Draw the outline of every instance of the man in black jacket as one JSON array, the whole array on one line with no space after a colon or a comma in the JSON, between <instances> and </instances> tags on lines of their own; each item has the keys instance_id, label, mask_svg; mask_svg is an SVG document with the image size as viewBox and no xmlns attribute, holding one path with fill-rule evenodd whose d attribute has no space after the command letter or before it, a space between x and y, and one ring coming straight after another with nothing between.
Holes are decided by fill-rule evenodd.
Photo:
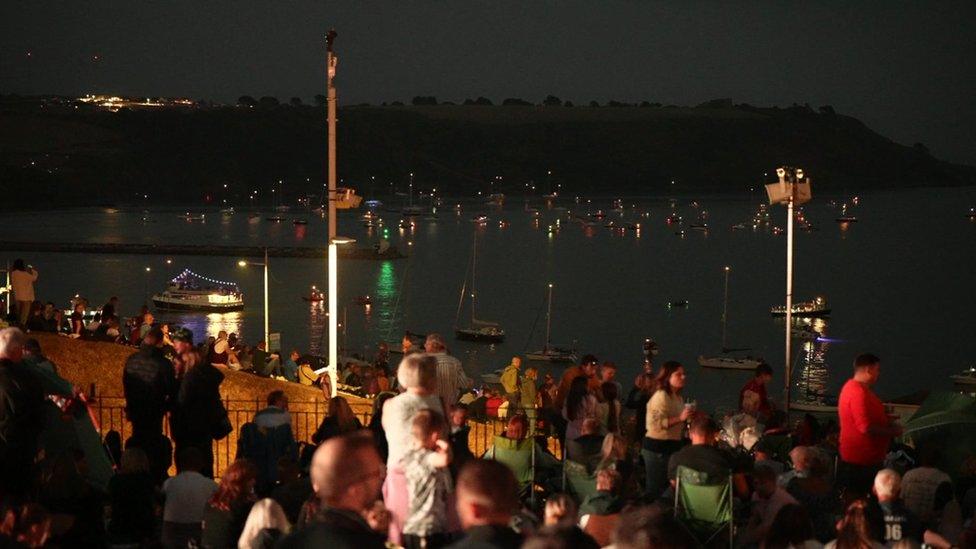
<instances>
[{"instance_id":1,"label":"man in black jacket","mask_svg":"<svg viewBox=\"0 0 976 549\"><path fill-rule=\"evenodd\" d=\"M0 329L0 497L10 497L16 500L24 496L32 479L31 470L38 448L38 437L44 426L44 394L41 383L24 368L22 363L23 349L26 338L22 331L16 328Z\"/></svg>"},{"instance_id":2,"label":"man in black jacket","mask_svg":"<svg viewBox=\"0 0 976 549\"><path fill-rule=\"evenodd\" d=\"M317 449L313 457L310 473L314 492L318 498L319 510L307 526L282 540L279 548L325 547L343 549L380 549L384 547L386 536L372 529L363 517L376 500L385 477L385 466L374 446L372 437L359 432L330 438Z\"/></svg>"},{"instance_id":3,"label":"man in black jacket","mask_svg":"<svg viewBox=\"0 0 976 549\"><path fill-rule=\"evenodd\" d=\"M177 453L186 447L196 447L204 456L204 465L199 473L213 479L213 440L222 438L228 434L227 412L221 400L219 389L225 375L209 362L204 360L193 366L185 373L178 390L171 421L171 429Z\"/></svg>"},{"instance_id":4,"label":"man in black jacket","mask_svg":"<svg viewBox=\"0 0 976 549\"><path fill-rule=\"evenodd\" d=\"M165 479L171 462L171 444L163 434L162 423L164 417L172 408L177 388L174 368L170 360L165 357L162 350L163 336L160 328L152 328L144 338L139 350L128 358L124 367L122 380L124 393L126 400L126 414L133 427L133 433L126 446L143 448L149 458L152 472L157 480Z\"/></svg>"}]
</instances>

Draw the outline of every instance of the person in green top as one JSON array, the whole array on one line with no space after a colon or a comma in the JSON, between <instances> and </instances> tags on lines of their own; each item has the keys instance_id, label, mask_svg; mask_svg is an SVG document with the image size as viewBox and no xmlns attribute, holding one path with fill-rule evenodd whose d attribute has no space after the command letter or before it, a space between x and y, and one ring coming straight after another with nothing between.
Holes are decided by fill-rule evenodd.
<instances>
[{"instance_id":1,"label":"person in green top","mask_svg":"<svg viewBox=\"0 0 976 549\"><path fill-rule=\"evenodd\" d=\"M521 361L520 357L515 356L504 370L500 377L500 381L506 394L506 398L509 403L509 414L514 415L520 406L521 400L519 395L520 385L520 373Z\"/></svg>"},{"instance_id":2,"label":"person in green top","mask_svg":"<svg viewBox=\"0 0 976 549\"><path fill-rule=\"evenodd\" d=\"M527 368L519 386L520 390L520 406L529 421L529 434L534 436L537 422L538 393L536 383L538 375L538 370L534 367Z\"/></svg>"}]
</instances>

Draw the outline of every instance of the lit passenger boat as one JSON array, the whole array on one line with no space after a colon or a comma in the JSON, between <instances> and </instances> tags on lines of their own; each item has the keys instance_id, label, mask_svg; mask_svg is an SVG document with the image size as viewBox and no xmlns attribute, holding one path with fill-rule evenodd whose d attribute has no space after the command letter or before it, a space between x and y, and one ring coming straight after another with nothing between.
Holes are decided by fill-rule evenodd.
<instances>
[{"instance_id":1,"label":"lit passenger boat","mask_svg":"<svg viewBox=\"0 0 976 549\"><path fill-rule=\"evenodd\" d=\"M171 280L166 290L161 293L153 295L152 300L156 308L162 310L176 310L210 312L229 312L243 310L244 306L243 295L236 283L219 281L194 273L187 269Z\"/></svg>"}]
</instances>

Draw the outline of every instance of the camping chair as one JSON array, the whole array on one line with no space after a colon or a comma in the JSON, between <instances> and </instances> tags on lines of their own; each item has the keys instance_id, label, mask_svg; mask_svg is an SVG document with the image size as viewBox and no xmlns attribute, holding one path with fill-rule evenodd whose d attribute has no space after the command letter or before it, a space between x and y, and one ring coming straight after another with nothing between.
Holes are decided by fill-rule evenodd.
<instances>
[{"instance_id":1,"label":"camping chair","mask_svg":"<svg viewBox=\"0 0 976 549\"><path fill-rule=\"evenodd\" d=\"M580 504L590 496L596 494L596 479L595 475L588 472L585 465L568 459L563 459L563 490L573 496L577 503Z\"/></svg>"},{"instance_id":2,"label":"camping chair","mask_svg":"<svg viewBox=\"0 0 976 549\"><path fill-rule=\"evenodd\" d=\"M495 435L492 446L488 452L486 457L504 464L510 468L519 484L520 494L524 495L527 489L534 507L535 492L534 488L535 474L535 440L531 438L516 440L508 438L502 435Z\"/></svg>"},{"instance_id":3,"label":"camping chair","mask_svg":"<svg viewBox=\"0 0 976 549\"><path fill-rule=\"evenodd\" d=\"M727 528L728 532L728 546L733 547L733 498L732 477L728 476L720 479L710 479L705 474L683 466L678 466L676 474L675 497L675 517L701 545L707 545Z\"/></svg>"}]
</instances>

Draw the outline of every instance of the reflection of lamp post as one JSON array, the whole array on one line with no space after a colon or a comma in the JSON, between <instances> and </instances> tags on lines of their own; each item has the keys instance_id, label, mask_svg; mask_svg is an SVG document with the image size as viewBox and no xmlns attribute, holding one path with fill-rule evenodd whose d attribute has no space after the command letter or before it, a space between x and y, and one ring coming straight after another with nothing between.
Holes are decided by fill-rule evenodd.
<instances>
[{"instance_id":1,"label":"reflection of lamp post","mask_svg":"<svg viewBox=\"0 0 976 549\"><path fill-rule=\"evenodd\" d=\"M783 166L777 169L778 182L766 185L767 193L771 204L785 204L787 208L787 240L785 328L785 412L789 413L791 385L791 331L792 317L793 243L794 206L808 202L811 198L810 179L805 177L802 169Z\"/></svg>"},{"instance_id":2,"label":"reflection of lamp post","mask_svg":"<svg viewBox=\"0 0 976 549\"><path fill-rule=\"evenodd\" d=\"M242 260L238 262L238 266L245 267L250 265L263 267L264 275L264 339L266 346L270 346L269 315L269 286L268 282L269 276L269 264L267 247L264 250L264 262L262 263Z\"/></svg>"}]
</instances>

